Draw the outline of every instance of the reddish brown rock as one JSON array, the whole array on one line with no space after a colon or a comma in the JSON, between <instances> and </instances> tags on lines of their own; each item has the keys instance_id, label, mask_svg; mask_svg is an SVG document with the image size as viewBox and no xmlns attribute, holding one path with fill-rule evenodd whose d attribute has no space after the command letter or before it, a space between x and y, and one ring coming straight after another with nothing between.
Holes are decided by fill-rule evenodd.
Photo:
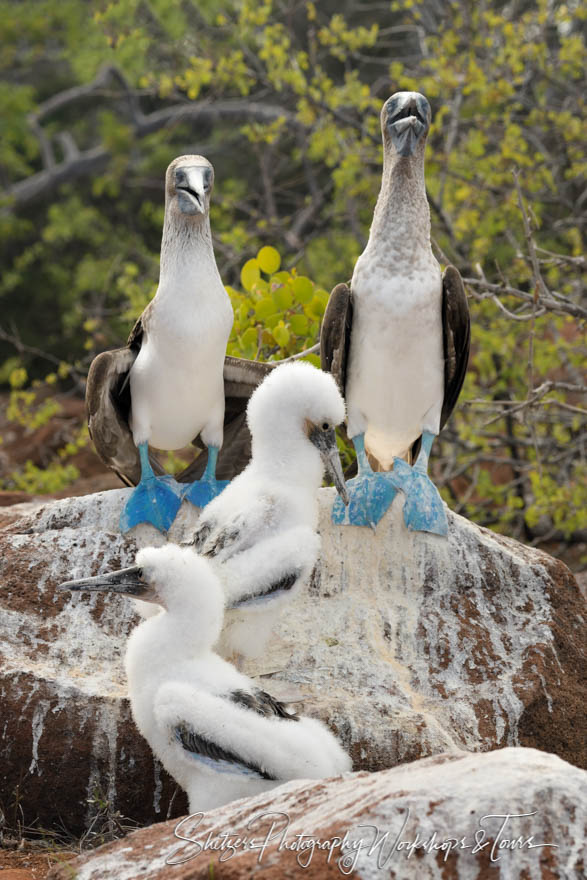
<instances>
[{"instance_id":1,"label":"reddish brown rock","mask_svg":"<svg viewBox=\"0 0 587 880\"><path fill-rule=\"evenodd\" d=\"M355 769L378 770L448 750L484 751L510 745L528 745L557 754L574 764L584 764L582 653L584 646L584 603L566 566L545 554L479 528L451 514L449 540L407 531L403 525L400 496L376 530L331 526L329 515L334 490L320 491L322 559L308 588L290 604L263 658L247 668L275 697L300 700L299 709L327 720L353 756ZM123 538L116 525L128 489L59 501L0 510L0 788L5 798L17 794L27 823L39 818L45 826L60 821L79 832L97 812L99 801L142 823L166 817L174 786L153 762L149 749L130 721L122 664L127 633L137 619L130 602L115 596L59 594L54 586L64 580L130 564L137 545L164 540L149 525ZM191 534L198 512L185 504L169 537L178 541ZM177 795L171 816L185 809L184 795Z\"/></svg>"},{"instance_id":2,"label":"reddish brown rock","mask_svg":"<svg viewBox=\"0 0 587 880\"><path fill-rule=\"evenodd\" d=\"M60 822L73 833L81 833L105 804L140 823L180 813L187 805L183 794L161 768L132 722L121 663L126 635L138 618L131 603L112 603L110 597L74 597L54 590L68 571L74 576L114 565L123 565L135 555L135 543L114 532L100 530L100 504L113 501L108 492L72 514L71 502L23 505L15 519L16 508L2 510L4 525L0 539L0 784L4 802L19 801L25 826L36 822L51 827ZM169 813L169 803L175 794L174 812Z\"/></svg>"},{"instance_id":3,"label":"reddish brown rock","mask_svg":"<svg viewBox=\"0 0 587 880\"><path fill-rule=\"evenodd\" d=\"M509 748L484 755L446 754L373 774L361 773L322 782L295 781L256 798L246 799L183 821L179 829L174 821L145 828L50 873L48 880L69 880L73 870L77 880L136 880L207 880L211 877L234 880L256 876L273 880L339 878L350 875L367 880L511 880L579 878L584 875L587 774L552 755L529 749Z\"/></svg>"}]
</instances>

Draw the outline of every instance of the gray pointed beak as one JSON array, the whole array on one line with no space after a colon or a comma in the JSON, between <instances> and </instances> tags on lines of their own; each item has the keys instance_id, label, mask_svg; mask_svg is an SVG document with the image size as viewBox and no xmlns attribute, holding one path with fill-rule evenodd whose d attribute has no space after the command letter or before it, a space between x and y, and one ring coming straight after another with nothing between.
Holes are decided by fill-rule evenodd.
<instances>
[{"instance_id":1,"label":"gray pointed beak","mask_svg":"<svg viewBox=\"0 0 587 880\"><path fill-rule=\"evenodd\" d=\"M319 451L325 466L326 471L334 483L336 490L343 500L346 506L349 504L349 497L346 485L336 442L336 433L334 428L325 431L320 429L317 425L310 429L309 438Z\"/></svg>"},{"instance_id":2,"label":"gray pointed beak","mask_svg":"<svg viewBox=\"0 0 587 880\"><path fill-rule=\"evenodd\" d=\"M206 213L206 199L211 187L211 169L207 166L181 166L175 169L175 184L180 210L184 213L190 215Z\"/></svg>"},{"instance_id":3,"label":"gray pointed beak","mask_svg":"<svg viewBox=\"0 0 587 880\"><path fill-rule=\"evenodd\" d=\"M61 591L103 591L119 593L144 598L151 594L151 587L142 577L142 569L136 565L118 571L86 578L64 582L57 587Z\"/></svg>"},{"instance_id":4,"label":"gray pointed beak","mask_svg":"<svg viewBox=\"0 0 587 880\"><path fill-rule=\"evenodd\" d=\"M398 154L403 157L411 156L414 152L417 144L428 132L430 125L430 106L427 100L422 94L412 92L394 94L387 102L387 127L392 141Z\"/></svg>"},{"instance_id":5,"label":"gray pointed beak","mask_svg":"<svg viewBox=\"0 0 587 880\"><path fill-rule=\"evenodd\" d=\"M416 146L425 130L424 125L414 116L410 116L399 120L390 126L391 137L398 154L404 157L411 156L414 152Z\"/></svg>"}]
</instances>

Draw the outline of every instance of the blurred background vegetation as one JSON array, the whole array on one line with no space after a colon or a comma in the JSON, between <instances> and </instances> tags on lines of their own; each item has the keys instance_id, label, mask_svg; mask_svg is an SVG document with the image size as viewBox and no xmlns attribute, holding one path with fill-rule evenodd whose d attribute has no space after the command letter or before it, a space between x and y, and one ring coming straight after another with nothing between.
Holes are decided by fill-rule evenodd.
<instances>
[{"instance_id":1,"label":"blurred background vegetation","mask_svg":"<svg viewBox=\"0 0 587 880\"><path fill-rule=\"evenodd\" d=\"M434 450L434 474L449 505L477 522L550 549L579 566L587 537L587 472L585 434L583 236L587 204L585 181L585 5L547 0L327 0L315 3L304 0L118 0L90 3L79 0L0 1L1 58L0 221L0 383L1 403L0 486L6 493L78 492L90 452L82 412L84 378L91 359L100 351L123 344L134 320L156 290L166 164L179 153L204 153L216 167L211 217L217 261L236 310L229 352L249 358L281 358L315 344L329 289L349 277L367 238L381 173L380 107L396 89L425 92L434 112L427 154L427 175L435 250L441 263L454 262L466 280L472 315L472 358L460 404Z\"/></svg>"}]
</instances>

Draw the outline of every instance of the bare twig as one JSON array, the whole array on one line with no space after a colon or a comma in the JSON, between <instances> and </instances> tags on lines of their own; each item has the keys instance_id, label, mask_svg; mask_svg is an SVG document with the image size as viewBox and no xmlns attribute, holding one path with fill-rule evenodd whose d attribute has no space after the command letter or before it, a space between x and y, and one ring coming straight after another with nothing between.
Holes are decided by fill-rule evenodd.
<instances>
[{"instance_id":1,"label":"bare twig","mask_svg":"<svg viewBox=\"0 0 587 880\"><path fill-rule=\"evenodd\" d=\"M587 309L575 303L566 297L553 291L549 297L542 297L539 304L549 311L558 314L568 314L587 321ZM505 294L510 295L529 303L533 302L533 294L513 287L506 283L493 283L483 279L466 277L462 280L471 287L484 289L493 294Z\"/></svg>"},{"instance_id":2,"label":"bare twig","mask_svg":"<svg viewBox=\"0 0 587 880\"><path fill-rule=\"evenodd\" d=\"M44 170L10 186L5 193L15 207L20 208L46 197L62 184L81 177L99 173L106 167L111 157L110 151L101 145L82 151L78 149L70 132L62 132L60 136L66 159L56 165L51 146L40 126L40 122L61 110L79 101L96 95L110 78L115 78L121 86L121 92L117 94L125 99L135 138L142 138L165 127L182 122L216 121L220 119L254 120L263 123L270 123L282 118L288 121L288 129L296 129L301 127L294 114L281 106L248 99L230 99L218 101L181 102L145 115L141 110L136 92L132 90L122 73L112 66L103 69L92 83L66 90L53 96L38 107L36 113L28 118L31 126L39 138L45 166Z\"/></svg>"},{"instance_id":3,"label":"bare twig","mask_svg":"<svg viewBox=\"0 0 587 880\"><path fill-rule=\"evenodd\" d=\"M36 347L28 345L22 342L16 328L12 327L12 333L10 333L0 326L0 340L7 342L13 346L20 355L25 354L29 354L43 359L56 366L60 366L64 361ZM71 365L68 365L70 373L80 382L85 381L85 374L81 372Z\"/></svg>"}]
</instances>

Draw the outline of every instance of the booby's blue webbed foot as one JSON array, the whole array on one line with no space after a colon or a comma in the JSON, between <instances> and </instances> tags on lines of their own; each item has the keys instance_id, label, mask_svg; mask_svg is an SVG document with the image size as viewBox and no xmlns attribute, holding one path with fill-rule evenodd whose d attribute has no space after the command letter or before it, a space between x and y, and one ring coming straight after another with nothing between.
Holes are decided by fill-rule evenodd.
<instances>
[{"instance_id":1,"label":"booby's blue webbed foot","mask_svg":"<svg viewBox=\"0 0 587 880\"><path fill-rule=\"evenodd\" d=\"M211 446L208 449L208 461L205 471L200 480L197 480L187 486L183 492L183 497L196 507L203 508L214 498L221 493L224 488L230 483L226 480L217 480L215 474L219 448Z\"/></svg>"},{"instance_id":2,"label":"booby's blue webbed foot","mask_svg":"<svg viewBox=\"0 0 587 880\"><path fill-rule=\"evenodd\" d=\"M375 527L392 503L397 491L389 473L385 472L373 472L367 458L364 446L364 435L358 435L352 439L357 453L358 475L346 483L349 496L349 506L346 508L340 496L336 497L331 516L333 523L338 524Z\"/></svg>"},{"instance_id":3,"label":"booby's blue webbed foot","mask_svg":"<svg viewBox=\"0 0 587 880\"><path fill-rule=\"evenodd\" d=\"M405 502L403 512L405 525L410 529L416 531L424 531L443 536L448 534L448 523L444 505L437 489L427 475L428 460L430 451L435 435L425 431L422 436L422 447L418 458L413 467L400 459L395 458L393 471L389 474L396 488L405 495Z\"/></svg>"},{"instance_id":4,"label":"booby's blue webbed foot","mask_svg":"<svg viewBox=\"0 0 587 880\"><path fill-rule=\"evenodd\" d=\"M123 534L141 523L150 523L161 532L167 532L173 522L182 503L183 491L182 487L169 475L159 477L154 474L148 459L148 446L146 442L138 446L141 460L141 479L126 504L120 516L120 528Z\"/></svg>"}]
</instances>

